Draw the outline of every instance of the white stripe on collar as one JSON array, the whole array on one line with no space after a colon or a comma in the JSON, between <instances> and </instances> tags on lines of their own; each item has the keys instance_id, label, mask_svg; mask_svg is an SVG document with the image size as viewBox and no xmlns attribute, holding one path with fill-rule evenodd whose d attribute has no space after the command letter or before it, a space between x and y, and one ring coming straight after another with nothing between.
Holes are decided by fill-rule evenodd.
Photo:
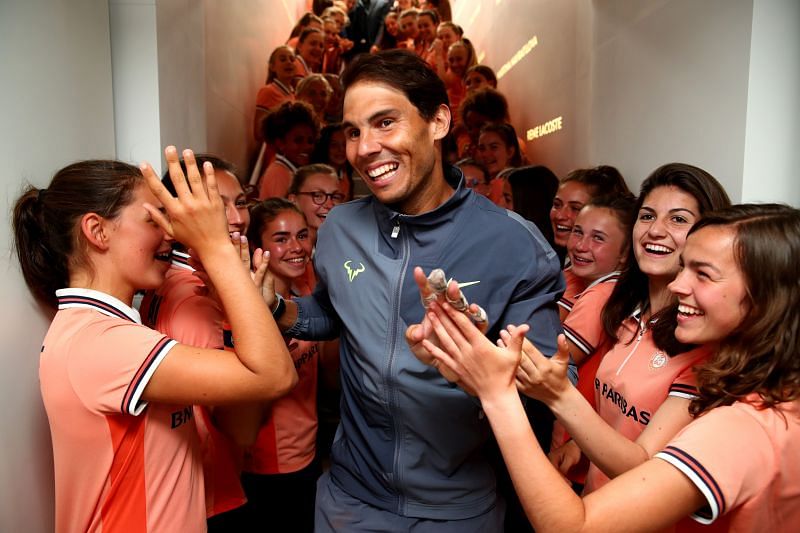
<instances>
[{"instance_id":1,"label":"white stripe on collar","mask_svg":"<svg viewBox=\"0 0 800 533\"><path fill-rule=\"evenodd\" d=\"M294 92L292 88L284 84L279 80L276 78L271 82L273 83L287 95L291 95L295 93Z\"/></svg>"},{"instance_id":2,"label":"white stripe on collar","mask_svg":"<svg viewBox=\"0 0 800 533\"><path fill-rule=\"evenodd\" d=\"M621 273L620 271L614 271L601 277L597 279L587 286L584 291L606 281L611 280L616 282L616 279L611 278L619 277Z\"/></svg>"},{"instance_id":3,"label":"white stripe on collar","mask_svg":"<svg viewBox=\"0 0 800 533\"><path fill-rule=\"evenodd\" d=\"M172 250L171 255L172 257L171 262L171 266L178 268L185 269L193 272L196 270L188 264L190 258L189 254L175 250Z\"/></svg>"},{"instance_id":4,"label":"white stripe on collar","mask_svg":"<svg viewBox=\"0 0 800 533\"><path fill-rule=\"evenodd\" d=\"M105 315L117 318L121 318L125 317L134 322L142 324L141 318L139 312L135 309L127 305L118 299L105 293L91 289L83 288L64 288L56 291L56 295L59 300L58 309L79 308L86 308L93 309Z\"/></svg>"},{"instance_id":5,"label":"white stripe on collar","mask_svg":"<svg viewBox=\"0 0 800 533\"><path fill-rule=\"evenodd\" d=\"M296 166L289 160L284 156L280 154L276 154L275 156L275 160L280 163L289 168L293 173L296 172L298 167Z\"/></svg>"},{"instance_id":6,"label":"white stripe on collar","mask_svg":"<svg viewBox=\"0 0 800 533\"><path fill-rule=\"evenodd\" d=\"M296 54L296 58L302 65L307 74L311 74L313 72L312 71L302 57L298 54Z\"/></svg>"}]
</instances>

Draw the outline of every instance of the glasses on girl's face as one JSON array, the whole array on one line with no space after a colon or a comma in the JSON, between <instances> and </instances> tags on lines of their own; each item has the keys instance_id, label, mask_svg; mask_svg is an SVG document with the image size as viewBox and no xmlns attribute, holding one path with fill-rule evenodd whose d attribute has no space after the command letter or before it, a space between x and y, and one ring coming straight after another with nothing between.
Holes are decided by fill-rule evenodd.
<instances>
[{"instance_id":1,"label":"glasses on girl's face","mask_svg":"<svg viewBox=\"0 0 800 533\"><path fill-rule=\"evenodd\" d=\"M298 192L297 194L303 195L307 195L311 197L313 203L317 205L323 205L329 198L334 205L341 204L345 199L344 194L337 192L331 193L327 193L320 191L310 191L306 192Z\"/></svg>"}]
</instances>

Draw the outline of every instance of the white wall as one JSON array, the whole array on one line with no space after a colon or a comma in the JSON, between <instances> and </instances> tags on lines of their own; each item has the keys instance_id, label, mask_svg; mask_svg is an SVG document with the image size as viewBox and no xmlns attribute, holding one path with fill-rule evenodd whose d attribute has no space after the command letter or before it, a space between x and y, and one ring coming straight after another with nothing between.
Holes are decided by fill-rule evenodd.
<instances>
[{"instance_id":1,"label":"white wall","mask_svg":"<svg viewBox=\"0 0 800 533\"><path fill-rule=\"evenodd\" d=\"M631 184L638 184L655 168L664 163L678 161L697 165L712 173L726 188L732 199L740 199L744 151L752 6L752 0L666 0L646 2L626 1L612 2L597 0L593 3L594 11L593 76L590 159L617 165Z\"/></svg>"},{"instance_id":2,"label":"white wall","mask_svg":"<svg viewBox=\"0 0 800 533\"><path fill-rule=\"evenodd\" d=\"M49 431L38 388L38 354L50 317L34 303L21 278L16 259L11 253L10 210L25 182L44 188L56 170L77 159L118 157L133 163L145 159L160 167L162 146L168 142L203 150L211 149L247 168L247 143L256 93L266 75L266 56L274 46L284 41L301 7L299 0L265 0L237 1L235 6L221 0L74 0L0 1L0 66L3 70L0 99L3 126L0 130L0 154L5 165L0 177L6 215L2 220L0 267L0 297L3 303L3 320L0 326L3 348L0 363L0 487L0 531L48 532L53 530L53 468ZM212 50L206 49L211 34ZM206 105L207 87L211 103Z\"/></svg>"},{"instance_id":3,"label":"white wall","mask_svg":"<svg viewBox=\"0 0 800 533\"><path fill-rule=\"evenodd\" d=\"M205 83L207 128L206 137L208 151L231 161L242 171L247 170L256 148L252 135L252 126L257 92L264 84L267 73L267 60L272 50L285 42L295 22L304 10L305 0L255 0L231 2L226 0L205 0Z\"/></svg>"},{"instance_id":4,"label":"white wall","mask_svg":"<svg viewBox=\"0 0 800 533\"><path fill-rule=\"evenodd\" d=\"M638 0L496 0L492 2L457 1L454 16L485 57L484 62L497 71L534 35L538 44L499 81L498 87L510 100L512 121L523 139L526 130L559 116L563 118L563 129L526 143L531 161L547 165L561 176L573 168L607 163L619 167L634 190L655 167L675 160L699 165L718 177L735 200L741 197L747 116L752 0L652 0L645 2Z\"/></svg>"},{"instance_id":5,"label":"white wall","mask_svg":"<svg viewBox=\"0 0 800 533\"><path fill-rule=\"evenodd\" d=\"M742 201L775 201L800 206L800 181L796 177L800 168L800 65L800 3L795 0L755 0L753 13L744 166Z\"/></svg>"},{"instance_id":6,"label":"white wall","mask_svg":"<svg viewBox=\"0 0 800 533\"><path fill-rule=\"evenodd\" d=\"M256 148L251 134L256 94L266 78L266 62L272 49L285 41L305 3L301 0L238 0L234 2L223 0L109 0L110 5L117 150L121 158L135 162L147 159L158 169L163 162L162 148L169 144L215 154L231 161L246 172Z\"/></svg>"},{"instance_id":7,"label":"white wall","mask_svg":"<svg viewBox=\"0 0 800 533\"><path fill-rule=\"evenodd\" d=\"M148 161L160 172L162 158L161 153L158 57L156 30L156 9L155 0L108 0L110 23L116 151L119 158L130 163Z\"/></svg>"},{"instance_id":8,"label":"white wall","mask_svg":"<svg viewBox=\"0 0 800 533\"><path fill-rule=\"evenodd\" d=\"M158 67L159 119L161 146L174 145L179 149L191 148L198 152L207 152L206 128L205 53L205 2L193 0L157 0L156 7L157 63Z\"/></svg>"},{"instance_id":9,"label":"white wall","mask_svg":"<svg viewBox=\"0 0 800 533\"><path fill-rule=\"evenodd\" d=\"M0 86L0 110L3 126L0 130L0 157L5 164L0 179L2 185L4 216L0 222L3 253L0 253L0 298L3 308L0 336L3 348L0 360L0 459L0 532L53 532L53 470L49 432L39 393L38 376L38 354L49 319L33 302L21 278L15 257L10 253L10 210L25 181L40 187L46 186L55 170L76 159L111 157L115 156L108 4L106 0L35 1L0 1L0 64L3 82Z\"/></svg>"}]
</instances>

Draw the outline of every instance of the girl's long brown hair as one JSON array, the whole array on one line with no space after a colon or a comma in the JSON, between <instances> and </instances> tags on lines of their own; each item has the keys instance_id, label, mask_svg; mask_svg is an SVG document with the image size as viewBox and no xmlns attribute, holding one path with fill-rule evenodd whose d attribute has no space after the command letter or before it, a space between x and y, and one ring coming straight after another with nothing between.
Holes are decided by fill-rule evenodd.
<instances>
[{"instance_id":1,"label":"girl's long brown hair","mask_svg":"<svg viewBox=\"0 0 800 533\"><path fill-rule=\"evenodd\" d=\"M699 397L691 403L690 412L695 416L719 406L729 405L755 392L760 396L762 408L772 407L782 402L792 401L800 397L800 267L800 211L788 206L776 204L742 204L708 214L691 229L690 235L706 227L726 227L735 232L734 257L745 279L750 309L743 321L730 336L722 341L716 355L707 363L697 370Z\"/></svg>"}]
</instances>

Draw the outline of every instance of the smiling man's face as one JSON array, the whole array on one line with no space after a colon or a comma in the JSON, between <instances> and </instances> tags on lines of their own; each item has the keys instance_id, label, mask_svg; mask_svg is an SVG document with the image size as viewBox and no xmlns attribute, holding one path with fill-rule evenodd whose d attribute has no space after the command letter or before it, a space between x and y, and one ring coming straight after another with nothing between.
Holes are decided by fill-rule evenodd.
<instances>
[{"instance_id":1,"label":"smiling man's face","mask_svg":"<svg viewBox=\"0 0 800 533\"><path fill-rule=\"evenodd\" d=\"M435 208L443 201L438 190L443 182L442 167L438 160L438 147L435 143L445 135L449 127L449 115L446 106L442 106L430 122L424 119L403 92L383 83L366 80L356 83L347 90L344 100L344 119L347 157L353 167L358 171L373 194L380 202L392 206L401 213L416 214Z\"/></svg>"}]
</instances>

